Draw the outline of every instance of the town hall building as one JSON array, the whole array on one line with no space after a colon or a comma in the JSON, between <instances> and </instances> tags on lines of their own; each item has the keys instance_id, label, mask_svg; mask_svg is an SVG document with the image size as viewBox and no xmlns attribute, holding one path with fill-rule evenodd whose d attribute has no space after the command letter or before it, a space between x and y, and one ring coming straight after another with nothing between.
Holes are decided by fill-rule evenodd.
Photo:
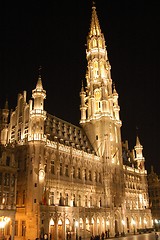
<instances>
[{"instance_id":1,"label":"town hall building","mask_svg":"<svg viewBox=\"0 0 160 240\"><path fill-rule=\"evenodd\" d=\"M120 108L116 88L112 81L110 64L106 47L104 36L101 29L97 14L96 7L93 3L90 28L87 39L86 50L87 67L86 78L86 84L83 83L80 93L80 125L76 126L45 111L44 103L47 99L47 93L43 87L43 79L40 73L32 93L32 98L28 101L26 91L19 93L15 110L9 110L7 103L0 113L0 132L1 150L6 153L0 155L0 218L8 217L10 221L6 222L3 230L4 235L9 235L16 240L42 238L47 237L53 240L65 240L71 235L73 239L78 239L81 235L82 239L93 235L101 235L103 231L110 236L123 233L134 233L137 229L152 228L152 218L149 206L147 175L143 153L143 147L140 142L139 136L136 137L134 151L129 151L127 142L122 143L121 130ZM7 164L7 155L12 158ZM8 214L11 209L13 214ZM6 188L6 182L10 187ZM9 164L8 168L3 166ZM13 184L15 191L11 188Z\"/></svg>"}]
</instances>

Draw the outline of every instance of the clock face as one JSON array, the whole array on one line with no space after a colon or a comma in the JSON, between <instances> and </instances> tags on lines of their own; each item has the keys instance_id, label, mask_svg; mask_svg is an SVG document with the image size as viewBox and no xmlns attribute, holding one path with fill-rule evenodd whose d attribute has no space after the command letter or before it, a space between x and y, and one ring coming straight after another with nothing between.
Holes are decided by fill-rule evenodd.
<instances>
[{"instance_id":1,"label":"clock face","mask_svg":"<svg viewBox=\"0 0 160 240\"><path fill-rule=\"evenodd\" d=\"M45 171L42 169L40 169L39 172L39 179L42 180L44 179L45 175Z\"/></svg>"}]
</instances>

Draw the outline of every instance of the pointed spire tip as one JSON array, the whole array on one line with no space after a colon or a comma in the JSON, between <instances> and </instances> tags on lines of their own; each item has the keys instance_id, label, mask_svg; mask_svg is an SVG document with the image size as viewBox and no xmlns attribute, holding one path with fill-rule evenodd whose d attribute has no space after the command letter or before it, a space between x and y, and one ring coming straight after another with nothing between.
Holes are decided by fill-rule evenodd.
<instances>
[{"instance_id":1,"label":"pointed spire tip","mask_svg":"<svg viewBox=\"0 0 160 240\"><path fill-rule=\"evenodd\" d=\"M92 8L96 8L96 6L95 1L92 1Z\"/></svg>"},{"instance_id":2,"label":"pointed spire tip","mask_svg":"<svg viewBox=\"0 0 160 240\"><path fill-rule=\"evenodd\" d=\"M38 74L41 79L41 74L42 66L40 65L38 69Z\"/></svg>"}]
</instances>

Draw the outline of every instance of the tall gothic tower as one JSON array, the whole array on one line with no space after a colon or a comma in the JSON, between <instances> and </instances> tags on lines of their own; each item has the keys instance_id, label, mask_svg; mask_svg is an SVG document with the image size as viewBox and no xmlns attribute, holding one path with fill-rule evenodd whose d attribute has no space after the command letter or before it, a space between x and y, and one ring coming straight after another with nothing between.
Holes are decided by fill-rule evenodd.
<instances>
[{"instance_id":1,"label":"tall gothic tower","mask_svg":"<svg viewBox=\"0 0 160 240\"><path fill-rule=\"evenodd\" d=\"M90 29L87 40L87 47L86 56L88 65L87 68L86 78L87 86L85 90L83 85L80 94L81 100L81 104L80 108L81 112L81 118L80 123L91 143L97 155L100 156L103 163L104 181L105 187L106 201L108 206L122 206L124 195L124 187L122 175L123 167L121 137L121 121L119 115L120 108L118 104L118 95L112 82L111 73L111 69L106 48L104 36L101 30L97 14L95 4L92 7L92 15Z\"/></svg>"},{"instance_id":2,"label":"tall gothic tower","mask_svg":"<svg viewBox=\"0 0 160 240\"><path fill-rule=\"evenodd\" d=\"M98 156L102 156L117 164L122 164L121 151L121 135L120 131L121 125L121 121L119 115L120 108L118 104L118 95L115 88L112 83L111 72L111 67L108 58L105 42L104 36L101 30L95 6L93 4L92 11L92 17L91 22L90 29L87 40L87 47L86 56L88 64L87 69L86 78L87 86L85 90L83 86L80 93L81 101L80 111L81 109L81 118L80 123L86 133Z\"/></svg>"}]
</instances>

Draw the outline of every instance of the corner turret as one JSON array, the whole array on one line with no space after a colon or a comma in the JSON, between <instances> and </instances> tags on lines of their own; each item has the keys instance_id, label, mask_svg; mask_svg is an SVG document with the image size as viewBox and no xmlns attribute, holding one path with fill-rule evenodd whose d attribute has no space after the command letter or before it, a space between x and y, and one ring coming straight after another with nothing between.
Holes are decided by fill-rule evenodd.
<instances>
[{"instance_id":1,"label":"corner turret","mask_svg":"<svg viewBox=\"0 0 160 240\"><path fill-rule=\"evenodd\" d=\"M137 166L139 170L143 171L145 170L145 166L144 165L145 159L144 159L142 151L143 151L143 147L140 143L139 137L137 135L136 140L136 144L134 148L135 152L134 160L137 162Z\"/></svg>"},{"instance_id":2,"label":"corner turret","mask_svg":"<svg viewBox=\"0 0 160 240\"><path fill-rule=\"evenodd\" d=\"M7 101L6 99L5 104L3 109L1 109L0 114L0 141L2 145L3 143L3 145L7 143L8 129L8 120L9 114L8 103L8 99Z\"/></svg>"},{"instance_id":3,"label":"corner turret","mask_svg":"<svg viewBox=\"0 0 160 240\"><path fill-rule=\"evenodd\" d=\"M44 111L44 100L46 97L46 92L43 88L41 76L40 72L39 75L38 80L36 86L37 87L33 90L32 91L32 98L34 99L33 108L32 110L32 104L30 104L31 111L30 112L30 119L29 140L40 140L44 139L44 122L46 118L46 111Z\"/></svg>"}]
</instances>

